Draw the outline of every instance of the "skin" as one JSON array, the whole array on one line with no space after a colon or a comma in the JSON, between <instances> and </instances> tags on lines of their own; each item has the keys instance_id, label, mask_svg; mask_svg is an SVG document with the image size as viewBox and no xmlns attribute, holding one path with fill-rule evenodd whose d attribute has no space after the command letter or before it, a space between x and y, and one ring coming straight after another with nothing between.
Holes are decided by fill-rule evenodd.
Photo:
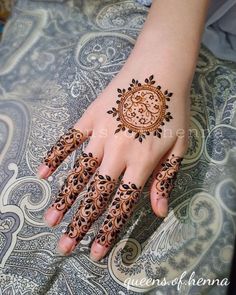
<instances>
[{"instance_id":1,"label":"skin","mask_svg":"<svg viewBox=\"0 0 236 295\"><path fill-rule=\"evenodd\" d=\"M103 223L91 247L91 259L97 261L104 257L110 248L125 221L132 213L136 201L149 176L153 175L153 181L150 190L150 198L152 208L157 217L166 217L168 213L168 197L173 186L173 181L180 166L181 159L186 152L188 146L189 102L188 98L195 69L207 10L209 4L207 0L199 0L195 1L181 0L176 6L176 0L153 0L147 19L131 53L121 70L110 83L88 108L80 119L75 124L73 128L82 134L74 148L78 147L82 142L89 138L89 142L84 151L87 154L91 153L96 160L99 173L104 177L109 176L105 180L105 184L110 181L116 183L123 172L122 182L117 191L113 191L114 195L105 220L111 219L112 226L108 228L107 224ZM174 117L163 126L160 139L151 133L141 142L126 130L115 133L118 124L115 118L106 111L116 107L117 89L127 89L133 78L142 83L153 74L156 84L161 85L162 89L174 92L168 105L168 110ZM58 249L62 254L70 254L75 248L86 233L94 220L100 216L107 205L103 187L101 187L103 193L98 190L99 184L93 183L94 189L90 188L93 193L86 196L84 201L80 205L67 231L59 240ZM45 214L45 221L50 227L59 224L68 208L59 211L55 205L48 208ZM46 179L55 171L57 167L45 165L45 160L38 168L38 177ZM124 196L129 189L129 202L125 203L120 194L122 183L126 185ZM74 170L68 175L78 175L78 170ZM124 221L118 223L116 214ZM108 190L109 196L112 190L111 182ZM111 239L111 231L114 231L114 237ZM164 166L171 161L172 165ZM96 205L89 207L90 202ZM99 193L103 199L99 200ZM86 204L90 211L86 211ZM169 167L168 172L164 167ZM118 209L114 211L116 204ZM83 220L82 215L87 217Z\"/></svg>"}]
</instances>

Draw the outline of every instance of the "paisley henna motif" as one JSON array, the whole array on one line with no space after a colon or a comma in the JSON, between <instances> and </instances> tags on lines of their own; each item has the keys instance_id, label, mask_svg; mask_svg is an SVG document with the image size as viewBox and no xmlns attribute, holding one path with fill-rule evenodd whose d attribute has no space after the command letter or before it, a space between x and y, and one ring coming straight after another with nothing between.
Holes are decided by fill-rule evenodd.
<instances>
[{"instance_id":1,"label":"paisley henna motif","mask_svg":"<svg viewBox=\"0 0 236 295\"><path fill-rule=\"evenodd\" d=\"M81 144L83 136L82 132L78 130L73 128L69 128L68 131L59 138L55 145L54 144L43 159L43 163L49 167L52 171L52 172L56 170L57 168L70 153L74 150Z\"/></svg>"},{"instance_id":2,"label":"paisley henna motif","mask_svg":"<svg viewBox=\"0 0 236 295\"><path fill-rule=\"evenodd\" d=\"M160 85L154 86L155 82L153 79L153 74L150 77L145 79L145 83L141 84L138 80L133 79L128 90L124 89L117 89L119 98L116 102L118 106L106 112L113 115L119 123L115 133L126 130L130 133L135 132L135 138L142 142L143 139L152 132L154 136L161 137L162 130L161 126L165 125L164 121L168 121L173 118L170 112L167 112L168 106L166 102L170 100L172 93L167 90L163 93Z\"/></svg>"},{"instance_id":3,"label":"paisley henna motif","mask_svg":"<svg viewBox=\"0 0 236 295\"><path fill-rule=\"evenodd\" d=\"M59 192L54 198L54 202L51 206L62 212L65 214L67 210L71 208L72 205L75 201L78 195L83 189L88 182L90 178L96 170L99 164L97 158L93 157L92 153L87 154L83 152L81 156L77 159L72 170L70 172Z\"/></svg>"},{"instance_id":4,"label":"paisley henna motif","mask_svg":"<svg viewBox=\"0 0 236 295\"><path fill-rule=\"evenodd\" d=\"M81 202L74 216L72 222L68 226L66 232L70 238L76 238L77 244L83 238L91 226L94 221L99 217L106 208L108 204L109 198L115 187L115 182L114 178L113 181L110 176L105 175L105 176L99 174L99 171L97 171L88 189L88 191L85 197Z\"/></svg>"},{"instance_id":5,"label":"paisley henna motif","mask_svg":"<svg viewBox=\"0 0 236 295\"><path fill-rule=\"evenodd\" d=\"M113 200L109 209L109 213L103 223L102 227L99 231L96 237L96 241L100 244L106 247L109 247L115 239L117 235L120 231L123 226L131 215L135 204L136 204L141 193L141 187L138 188L135 184L131 183L126 184L122 181L117 192L117 194Z\"/></svg>"},{"instance_id":6,"label":"paisley henna motif","mask_svg":"<svg viewBox=\"0 0 236 295\"><path fill-rule=\"evenodd\" d=\"M168 197L170 193L174 186L174 182L176 178L178 170L179 170L181 162L184 158L176 156L172 153L172 157L164 162L161 169L156 176L156 181L157 179L156 186L156 190L158 195L164 197Z\"/></svg>"}]
</instances>

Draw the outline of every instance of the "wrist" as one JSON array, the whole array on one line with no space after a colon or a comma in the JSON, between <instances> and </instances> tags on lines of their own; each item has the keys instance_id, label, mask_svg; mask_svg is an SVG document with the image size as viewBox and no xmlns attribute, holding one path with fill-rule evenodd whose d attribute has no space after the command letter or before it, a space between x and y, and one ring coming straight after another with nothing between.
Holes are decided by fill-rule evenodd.
<instances>
[{"instance_id":1,"label":"wrist","mask_svg":"<svg viewBox=\"0 0 236 295\"><path fill-rule=\"evenodd\" d=\"M133 49L131 53L123 67L117 76L122 79L128 75L133 75L131 78L143 80L144 78L149 77L152 73L155 78L162 87L170 90L174 92L180 94L177 96L185 97L189 91L192 83L192 81L196 66L196 62L194 58L189 60L185 57L179 56L174 52L165 48L161 43L159 48L146 48L146 46L138 46Z\"/></svg>"},{"instance_id":2,"label":"wrist","mask_svg":"<svg viewBox=\"0 0 236 295\"><path fill-rule=\"evenodd\" d=\"M169 87L172 85L181 89L187 88L191 85L196 66L200 45L202 33L204 26L204 22L209 0L200 0L193 3L187 0L183 0L176 6L175 0L168 0L164 1L158 0L153 0L153 2L143 27L137 39L134 47L124 67L124 71L136 72L145 75L153 74L157 73L163 81L168 81Z\"/></svg>"},{"instance_id":3,"label":"wrist","mask_svg":"<svg viewBox=\"0 0 236 295\"><path fill-rule=\"evenodd\" d=\"M141 34L138 39L133 49L131 58L133 54L135 59L137 54L137 56L141 56L147 62L154 64L156 63L161 66L162 65L172 69L173 70L184 72L188 75L195 71L200 46L200 42L194 42L194 38L190 40L184 42L181 38L176 38L171 34L165 35L158 30L155 32L155 38L153 37L154 35L151 31L146 30L145 33Z\"/></svg>"}]
</instances>

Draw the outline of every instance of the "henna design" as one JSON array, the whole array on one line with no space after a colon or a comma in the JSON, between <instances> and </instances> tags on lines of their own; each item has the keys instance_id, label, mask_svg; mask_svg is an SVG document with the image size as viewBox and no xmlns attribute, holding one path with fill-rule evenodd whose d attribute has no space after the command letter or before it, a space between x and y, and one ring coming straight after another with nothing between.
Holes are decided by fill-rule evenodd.
<instances>
[{"instance_id":1,"label":"henna design","mask_svg":"<svg viewBox=\"0 0 236 295\"><path fill-rule=\"evenodd\" d=\"M176 156L172 153L172 157L161 164L162 168L161 169L156 176L156 180L157 180L156 184L156 188L158 195L162 196L167 198L169 195L174 186L174 183L183 158L181 157Z\"/></svg>"},{"instance_id":2,"label":"henna design","mask_svg":"<svg viewBox=\"0 0 236 295\"><path fill-rule=\"evenodd\" d=\"M136 204L141 193L141 187L138 188L135 184L131 183L126 184L122 181L117 192L117 196L113 200L109 209L109 212L100 229L96 237L96 241L100 244L106 246L104 247L109 247L115 239L117 235L121 230L121 229L133 212L134 206Z\"/></svg>"},{"instance_id":3,"label":"henna design","mask_svg":"<svg viewBox=\"0 0 236 295\"><path fill-rule=\"evenodd\" d=\"M77 159L72 170L70 172L59 192L57 196L54 197L54 201L51 207L53 207L60 211L62 211L64 215L68 209L70 209L76 199L78 195L82 190L96 170L98 166L98 159L93 157L92 153L87 154L83 152L81 156Z\"/></svg>"},{"instance_id":4,"label":"henna design","mask_svg":"<svg viewBox=\"0 0 236 295\"><path fill-rule=\"evenodd\" d=\"M52 172L56 170L57 168L70 153L74 150L81 144L83 136L82 132L78 130L73 128L69 128L67 132L65 134L61 135L57 142L54 144L43 159L43 163L49 167L52 171Z\"/></svg>"},{"instance_id":5,"label":"henna design","mask_svg":"<svg viewBox=\"0 0 236 295\"><path fill-rule=\"evenodd\" d=\"M97 171L88 189L88 191L85 197L81 202L74 216L72 222L68 226L66 232L67 235L72 238L76 238L77 244L83 238L91 226L94 221L100 216L105 209L108 203L109 198L115 187L116 181L109 176L105 175L105 176L102 175Z\"/></svg>"},{"instance_id":6,"label":"henna design","mask_svg":"<svg viewBox=\"0 0 236 295\"><path fill-rule=\"evenodd\" d=\"M170 112L167 112L168 106L166 101L170 101L170 97L174 94L165 89L164 94L159 85L155 86L154 76L152 74L150 77L145 79L145 83L142 85L138 80L132 79L132 82L128 88L128 90L124 89L117 89L119 98L116 102L118 106L106 112L113 115L119 123L115 132L128 130L129 133L135 132L135 138L142 142L152 131L154 136L161 137L162 130L161 126L165 125L164 121L168 121L173 118Z\"/></svg>"}]
</instances>

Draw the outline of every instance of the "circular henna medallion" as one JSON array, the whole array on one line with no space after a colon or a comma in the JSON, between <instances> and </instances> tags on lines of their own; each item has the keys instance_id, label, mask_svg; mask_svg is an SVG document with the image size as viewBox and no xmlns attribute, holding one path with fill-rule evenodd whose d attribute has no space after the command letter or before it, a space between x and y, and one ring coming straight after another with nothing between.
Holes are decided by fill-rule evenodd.
<instances>
[{"instance_id":1,"label":"circular henna medallion","mask_svg":"<svg viewBox=\"0 0 236 295\"><path fill-rule=\"evenodd\" d=\"M165 97L160 90L153 86L145 85L143 86L138 86L131 90L127 92L122 96L118 107L118 111L120 116L120 120L123 125L127 126L128 129L135 132L139 132L154 131L160 123L164 121L165 112L166 110Z\"/></svg>"},{"instance_id":2,"label":"circular henna medallion","mask_svg":"<svg viewBox=\"0 0 236 295\"><path fill-rule=\"evenodd\" d=\"M118 104L118 108L113 108L107 112L107 113L117 117L116 119L119 123L115 132L128 130L129 133L135 132L135 138L138 138L141 143L145 136L146 135L150 135L151 131L156 136L160 138L162 131L161 125L162 127L165 123L163 122L173 119L169 111L167 112L168 107L167 103L172 95L173 94L167 91L167 90L163 93L160 86L154 86L155 82L153 79L153 74L147 79L145 79L145 83L141 84L138 80L132 79L132 82L128 88L128 90L124 89L117 89L119 99L115 102Z\"/></svg>"}]
</instances>

